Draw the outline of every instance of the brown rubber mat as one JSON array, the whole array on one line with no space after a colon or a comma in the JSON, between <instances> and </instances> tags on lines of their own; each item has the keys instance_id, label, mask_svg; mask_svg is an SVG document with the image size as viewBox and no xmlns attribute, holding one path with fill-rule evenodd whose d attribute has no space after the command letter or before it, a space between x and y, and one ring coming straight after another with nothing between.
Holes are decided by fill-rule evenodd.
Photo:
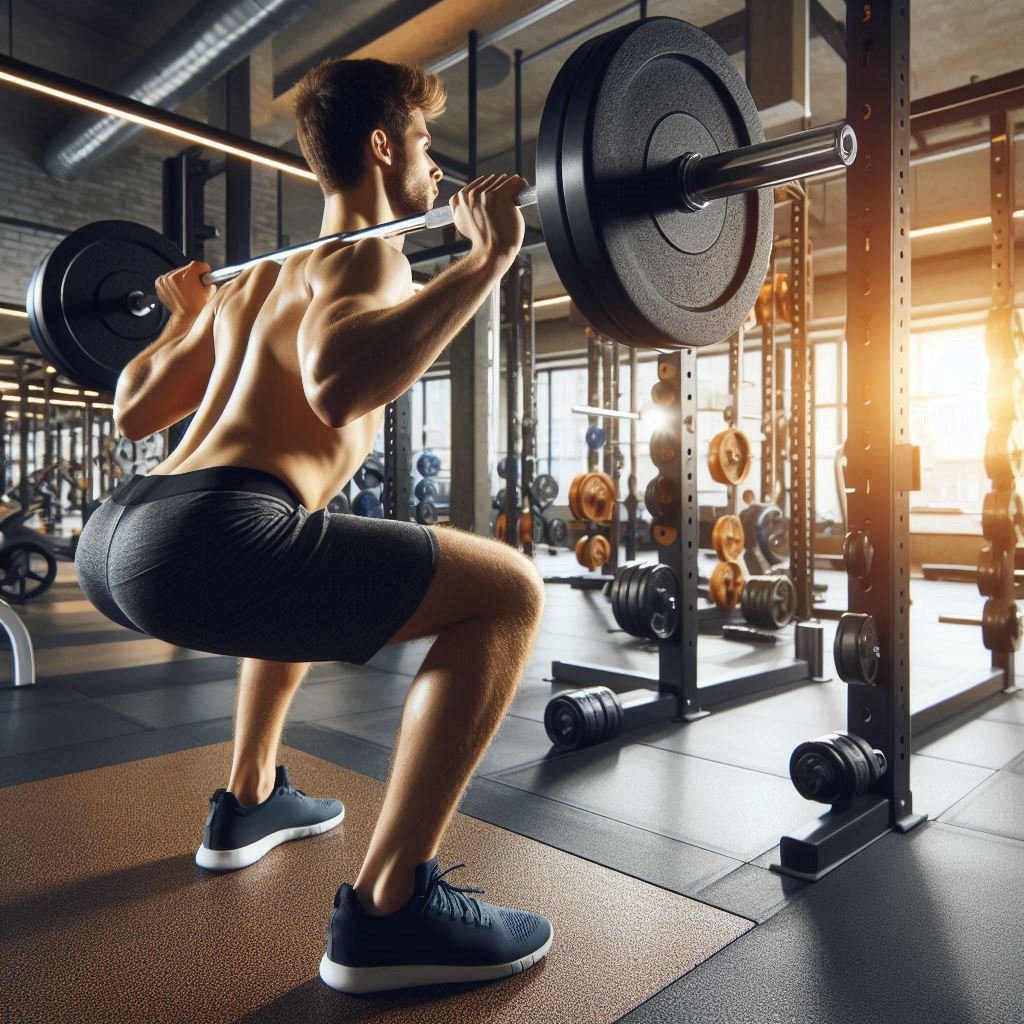
<instances>
[{"instance_id":1,"label":"brown rubber mat","mask_svg":"<svg viewBox=\"0 0 1024 1024\"><path fill-rule=\"evenodd\" d=\"M613 1022L751 928L751 922L458 813L438 851L441 869L463 861L468 866L447 877L455 886L484 888L486 902L541 912L553 922L556 937L547 958L521 975L482 985L440 986L358 998L333 991L317 975L334 895L342 881L354 882L383 802L384 784L282 745L277 762L287 764L293 784L312 796L340 798L346 805L346 821L330 833L281 845L251 867L225 874L208 873L195 864L211 793L228 782L232 745L224 743L0 790L3 864L0 880L0 1020L5 1024L116 1022L319 1021L556 1022Z\"/></svg>"}]
</instances>

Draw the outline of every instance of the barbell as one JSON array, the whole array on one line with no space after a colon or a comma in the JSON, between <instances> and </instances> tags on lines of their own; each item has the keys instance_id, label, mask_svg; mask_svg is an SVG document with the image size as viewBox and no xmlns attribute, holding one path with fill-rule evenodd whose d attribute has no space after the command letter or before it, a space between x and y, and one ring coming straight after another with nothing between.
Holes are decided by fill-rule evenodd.
<instances>
[{"instance_id":1,"label":"barbell","mask_svg":"<svg viewBox=\"0 0 1024 1024\"><path fill-rule=\"evenodd\" d=\"M766 273L772 243L774 186L850 166L858 148L853 127L842 121L765 142L756 107L742 79L723 50L700 29L673 18L653 18L609 31L580 45L557 74L544 106L537 141L536 184L518 196L519 207L537 204L545 241L559 277L585 319L602 334L633 347L666 350L714 344L737 331L753 306ZM155 297L155 278L186 264L186 256L160 233L134 222L110 220L87 225L69 234L35 267L26 298L30 329L43 355L67 378L101 390L114 390L121 369L160 335L169 316ZM204 284L221 285L260 261L278 261L329 243L349 245L368 238L392 237L453 224L452 208L443 206L420 215L294 245L203 275Z\"/></svg>"}]
</instances>

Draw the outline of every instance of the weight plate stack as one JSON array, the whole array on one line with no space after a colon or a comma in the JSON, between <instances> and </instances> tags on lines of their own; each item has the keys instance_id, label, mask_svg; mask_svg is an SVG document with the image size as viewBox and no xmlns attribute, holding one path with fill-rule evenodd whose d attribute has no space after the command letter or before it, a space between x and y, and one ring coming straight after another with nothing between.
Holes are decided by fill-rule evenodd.
<instances>
[{"instance_id":1,"label":"weight plate stack","mask_svg":"<svg viewBox=\"0 0 1024 1024\"><path fill-rule=\"evenodd\" d=\"M629 617L625 597L628 580L638 567L636 563L621 566L617 571L610 590L610 594L613 616L620 628L631 635L636 635L635 626Z\"/></svg>"},{"instance_id":2,"label":"weight plate stack","mask_svg":"<svg viewBox=\"0 0 1024 1024\"><path fill-rule=\"evenodd\" d=\"M546 733L555 746L564 749L578 749L614 738L621 731L623 722L623 710L615 693L606 687L599 686L557 695L549 702L545 710L544 721Z\"/></svg>"},{"instance_id":3,"label":"weight plate stack","mask_svg":"<svg viewBox=\"0 0 1024 1024\"><path fill-rule=\"evenodd\" d=\"M781 629L791 622L795 611L796 597L795 588L789 577L784 575L752 576L746 582L742 590L741 605L743 616L751 625L769 629Z\"/></svg>"},{"instance_id":4,"label":"weight plate stack","mask_svg":"<svg viewBox=\"0 0 1024 1024\"><path fill-rule=\"evenodd\" d=\"M847 732L834 732L799 745L793 752L790 762L790 776L797 790L805 799L834 804L845 801L869 791L887 771L887 761L882 751L875 749L860 736Z\"/></svg>"}]
</instances>

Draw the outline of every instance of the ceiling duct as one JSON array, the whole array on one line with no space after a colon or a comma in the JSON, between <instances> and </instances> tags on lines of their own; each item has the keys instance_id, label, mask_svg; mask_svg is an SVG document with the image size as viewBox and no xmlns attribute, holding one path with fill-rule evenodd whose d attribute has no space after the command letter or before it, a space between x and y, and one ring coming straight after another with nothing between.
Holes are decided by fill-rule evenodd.
<instances>
[{"instance_id":1,"label":"ceiling duct","mask_svg":"<svg viewBox=\"0 0 1024 1024\"><path fill-rule=\"evenodd\" d=\"M159 42L146 53L134 71L116 84L113 91L154 107L172 109L217 80L261 44L314 7L317 0L212 0L198 4ZM56 137L44 154L43 165L52 178L71 180L105 159L135 135L143 127L112 116L98 117L86 114L75 117Z\"/></svg>"}]
</instances>

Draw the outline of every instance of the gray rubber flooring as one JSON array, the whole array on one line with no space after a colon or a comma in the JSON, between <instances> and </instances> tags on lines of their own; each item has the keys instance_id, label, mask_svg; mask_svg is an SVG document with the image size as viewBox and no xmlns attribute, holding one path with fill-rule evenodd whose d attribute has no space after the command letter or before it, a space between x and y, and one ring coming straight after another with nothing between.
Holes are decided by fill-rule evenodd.
<instances>
[{"instance_id":1,"label":"gray rubber flooring","mask_svg":"<svg viewBox=\"0 0 1024 1024\"><path fill-rule=\"evenodd\" d=\"M799 684L759 694L688 725L662 722L585 751L557 753L544 734L543 712L552 695L551 661L574 660L641 672L657 671L655 648L617 632L609 604L600 594L549 583L543 631L511 709L464 795L461 812L757 922L759 926L623 1019L735 1021L1020 1021L1024 990L1017 949L1024 926L1020 859L1024 853L1024 695L999 694L914 739L911 769L915 808L933 819L908 835L889 835L814 886L769 872L780 836L825 810L798 797L788 778L788 759L795 744L845 725L846 687L838 681ZM237 664L229 659L182 651L119 629L87 606L66 563L57 586L22 613L37 646L39 685L30 689L11 689L11 654L0 664L0 787L230 740ZM384 782L405 698L429 642L384 649L366 668L327 662L315 666L295 699L283 742ZM914 580L911 616L912 706L984 673L990 662L977 627L940 625L937 614L980 615L981 599L970 585ZM707 636L700 639L700 684L748 673L793 655L790 639L775 648L750 647ZM570 553L537 559L545 575L580 573ZM845 602L845 576L822 572L832 606ZM826 622L826 661L829 665L834 623Z\"/></svg>"}]
</instances>

